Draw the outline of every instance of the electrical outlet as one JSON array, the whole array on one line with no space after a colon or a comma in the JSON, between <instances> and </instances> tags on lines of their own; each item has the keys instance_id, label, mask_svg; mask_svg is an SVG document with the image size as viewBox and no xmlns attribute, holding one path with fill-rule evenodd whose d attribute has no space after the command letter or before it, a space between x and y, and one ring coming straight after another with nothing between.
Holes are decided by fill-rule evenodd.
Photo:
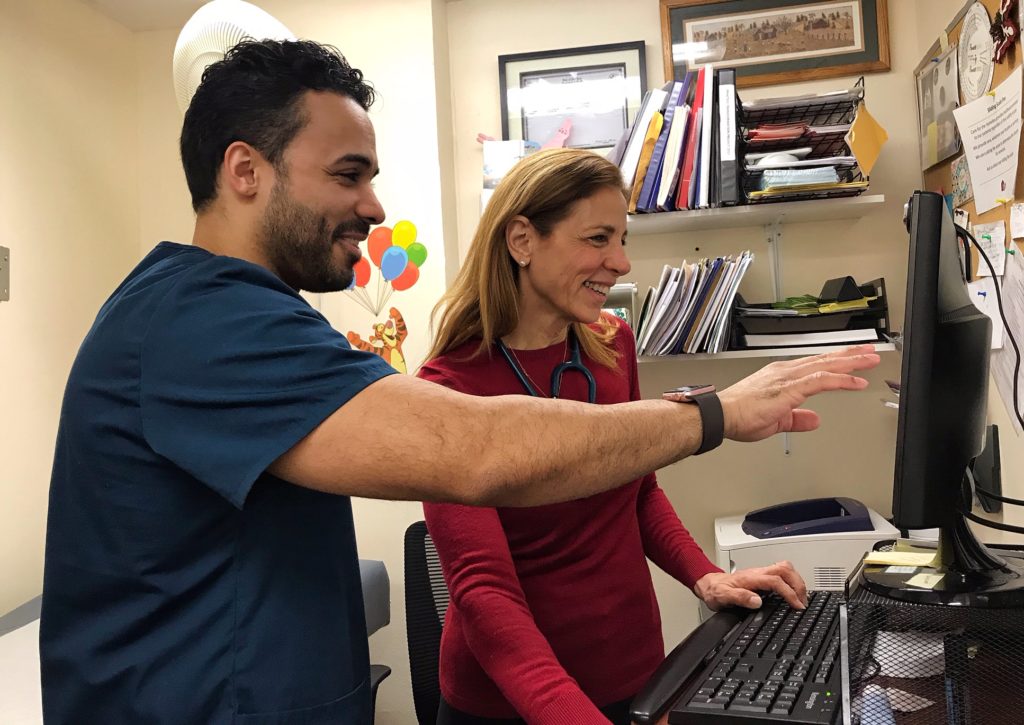
<instances>
[{"instance_id":1,"label":"electrical outlet","mask_svg":"<svg viewBox=\"0 0 1024 725\"><path fill-rule=\"evenodd\" d=\"M10 276L10 249L0 246L0 301L9 301Z\"/></svg>"}]
</instances>

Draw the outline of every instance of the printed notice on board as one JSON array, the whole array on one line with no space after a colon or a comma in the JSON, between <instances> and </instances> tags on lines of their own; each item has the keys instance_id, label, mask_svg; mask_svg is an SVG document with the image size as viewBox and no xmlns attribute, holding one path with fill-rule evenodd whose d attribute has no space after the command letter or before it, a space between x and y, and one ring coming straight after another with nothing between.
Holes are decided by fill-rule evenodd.
<instances>
[{"instance_id":1,"label":"printed notice on board","mask_svg":"<svg viewBox=\"0 0 1024 725\"><path fill-rule=\"evenodd\" d=\"M985 94L953 112L966 154L974 193L976 212L982 213L1013 199L1021 128L1022 67L1018 66L991 94Z\"/></svg>"},{"instance_id":2,"label":"printed notice on board","mask_svg":"<svg viewBox=\"0 0 1024 725\"><path fill-rule=\"evenodd\" d=\"M1006 268L1001 287L1003 306L1009 328L1016 340L1024 340L1024 263L1021 259L1022 255L1018 250L1015 254L1007 254ZM1024 433L1014 412L1013 401L1014 389L1013 385L1016 359L1012 346L1007 345L1000 350L992 353L990 360L991 373L1011 421L1018 434ZM1024 400L1018 399L1019 404L1024 405Z\"/></svg>"}]
</instances>

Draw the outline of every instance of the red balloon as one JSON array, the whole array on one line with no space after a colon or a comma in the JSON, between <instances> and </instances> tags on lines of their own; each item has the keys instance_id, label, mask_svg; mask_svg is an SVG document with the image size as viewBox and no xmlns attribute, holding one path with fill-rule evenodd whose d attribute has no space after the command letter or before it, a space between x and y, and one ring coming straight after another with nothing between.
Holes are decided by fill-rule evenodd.
<instances>
[{"instance_id":1,"label":"red balloon","mask_svg":"<svg viewBox=\"0 0 1024 725\"><path fill-rule=\"evenodd\" d=\"M376 227L369 235L367 245L370 258L376 266L380 266L382 257L387 248L392 247L392 229L388 227Z\"/></svg>"},{"instance_id":2,"label":"red balloon","mask_svg":"<svg viewBox=\"0 0 1024 725\"><path fill-rule=\"evenodd\" d=\"M362 257L354 264L353 269L355 276L355 283L356 287L365 287L371 275L371 269L369 263L365 257Z\"/></svg>"},{"instance_id":3,"label":"red balloon","mask_svg":"<svg viewBox=\"0 0 1024 725\"><path fill-rule=\"evenodd\" d=\"M401 291L409 289L418 281L419 275L419 269L410 262L401 274L390 282L395 291Z\"/></svg>"}]
</instances>

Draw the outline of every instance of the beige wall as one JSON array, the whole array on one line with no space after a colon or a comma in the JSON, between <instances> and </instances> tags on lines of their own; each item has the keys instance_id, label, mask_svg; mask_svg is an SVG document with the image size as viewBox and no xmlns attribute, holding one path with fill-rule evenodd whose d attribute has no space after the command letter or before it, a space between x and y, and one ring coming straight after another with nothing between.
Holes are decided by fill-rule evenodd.
<instances>
[{"instance_id":1,"label":"beige wall","mask_svg":"<svg viewBox=\"0 0 1024 725\"><path fill-rule=\"evenodd\" d=\"M879 403L886 394L884 379L899 378L899 358L887 352L880 367L868 376L872 385L865 391L817 399L810 405L824 420L820 431L791 437L791 452L787 455L780 437L754 445L726 443L718 453L681 462L659 473L660 481L680 515L706 550L713 551L713 519L786 500L827 495L846 495L858 498L886 515L890 514L896 414ZM901 221L903 203L920 184L912 71L927 45L961 3L889 2L892 72L865 76L867 106L889 133L889 141L872 176L872 192L886 195L886 204L858 221L783 226L782 281L783 294L816 293L825 279L849 273L862 282L884 275L890 292L893 329L902 327L906 273L907 235ZM449 4L459 240L463 254L478 217L482 149L474 140L477 132L500 135L497 55L502 54L643 39L647 44L648 87L659 86L664 79L657 3L635 3L627 14L618 0L522 0L516 4L514 23L500 4L479 0L457 0ZM655 283L663 264L678 264L680 259L752 249L757 256L741 290L750 299L770 299L767 246L761 228L748 228L677 235L632 235L629 248L633 269L627 278L644 288ZM710 381L722 386L748 374L765 362L760 360L651 362L641 366L642 393L649 398L679 383ZM659 571L655 571L656 587L663 614L666 644L677 643L697 622L694 597ZM995 422L1004 423L1004 486L1022 471L1021 442L1013 437L1001 403L990 402ZM856 77L740 91L743 98L836 89L855 82Z\"/></svg>"},{"instance_id":2,"label":"beige wall","mask_svg":"<svg viewBox=\"0 0 1024 725\"><path fill-rule=\"evenodd\" d=\"M134 194L137 181L135 143L136 124L132 37L128 31L76 0L39 0L35 2L6 2L0 10L0 84L4 98L0 108L0 244L12 249L11 301L0 303L0 578L0 613L40 593L46 502L60 402L71 361L99 306L135 261L139 212Z\"/></svg>"},{"instance_id":3,"label":"beige wall","mask_svg":"<svg viewBox=\"0 0 1024 725\"><path fill-rule=\"evenodd\" d=\"M131 264L161 239L189 240L193 222L176 148L181 119L171 88L170 59L178 29L131 34L76 0L6 3L0 13L0 87L23 102L0 107L0 194L0 244L14 248L12 302L0 304L0 412L0 497L1 612L39 592L46 492L60 396L71 359L98 306ZM382 169L377 187L391 221L413 219L430 254L418 286L393 298L410 324L409 359L416 364L427 351L427 316L472 234L478 214L481 158L476 133L500 134L496 59L499 54L642 39L646 41L649 86L662 83L658 3L630 3L628 15L621 0L521 0L513 4L486 0L384 0L369 4L347 0L259 1L298 35L336 44L381 92L373 112ZM670 498L699 541L710 550L712 518L787 499L829 494L853 495L888 515L896 416L880 406L884 378L898 377L898 359L887 354L868 391L814 401L825 422L821 431L793 437L789 456L779 438L754 445L727 444L713 455L681 462L659 474ZM866 76L868 105L891 135L873 179L871 191L887 195L885 206L855 223L791 225L783 229L784 292L816 292L824 278L849 273L862 280L885 275L891 294L894 326L901 326L907 236L900 223L902 202L919 183L912 73L921 52L961 3L953 0L893 0L890 4L893 71ZM396 670L380 689L378 724L388 725L413 721L405 640L401 540L407 524L421 517L419 504L359 501L354 504L361 555L385 560L392 580L392 624L371 639L372 658ZM628 279L650 285L665 262L750 248L759 256L743 291L758 299L769 295L766 248L761 230L749 228L687 235L634 236L629 246L634 268ZM644 395L654 396L667 385L708 380L724 385L753 371L760 361L646 363L641 370ZM678 641L697 621L692 595L655 572L667 644ZM316 301L339 330L366 333L375 319L340 293ZM997 398L989 408L1004 430L1004 480L1018 488L1024 455ZM835 88L853 79L744 92L742 97ZM30 54L46 73L27 76L16 71ZM379 455L384 471L391 451L353 451L353 455Z\"/></svg>"}]
</instances>

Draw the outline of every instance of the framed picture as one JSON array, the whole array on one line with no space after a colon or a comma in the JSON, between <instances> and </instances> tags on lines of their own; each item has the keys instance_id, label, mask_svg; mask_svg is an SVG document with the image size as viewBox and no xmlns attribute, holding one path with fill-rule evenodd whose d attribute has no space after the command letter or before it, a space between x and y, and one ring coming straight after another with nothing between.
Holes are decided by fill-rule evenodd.
<instances>
[{"instance_id":1,"label":"framed picture","mask_svg":"<svg viewBox=\"0 0 1024 725\"><path fill-rule=\"evenodd\" d=\"M565 136L564 147L602 149L612 147L633 122L646 91L645 45L643 41L528 53L504 55L498 57L503 139L522 140L542 145Z\"/></svg>"},{"instance_id":2,"label":"framed picture","mask_svg":"<svg viewBox=\"0 0 1024 725\"><path fill-rule=\"evenodd\" d=\"M681 79L692 67L706 64L736 68L738 85L747 87L888 70L890 66L887 7L887 0L660 0L663 49L666 78Z\"/></svg>"},{"instance_id":3,"label":"framed picture","mask_svg":"<svg viewBox=\"0 0 1024 725\"><path fill-rule=\"evenodd\" d=\"M915 72L918 104L920 153L922 171L960 152L961 144L953 114L954 109L959 106L957 45L953 45L932 61L925 63Z\"/></svg>"}]
</instances>

